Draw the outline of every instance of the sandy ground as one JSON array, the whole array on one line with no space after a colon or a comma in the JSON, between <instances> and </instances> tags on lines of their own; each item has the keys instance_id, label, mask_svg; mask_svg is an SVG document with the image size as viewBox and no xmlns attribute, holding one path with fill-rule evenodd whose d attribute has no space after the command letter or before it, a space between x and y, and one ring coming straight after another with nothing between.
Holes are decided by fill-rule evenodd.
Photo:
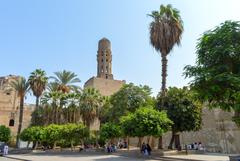
<instances>
[{"instance_id":1,"label":"sandy ground","mask_svg":"<svg viewBox=\"0 0 240 161\"><path fill-rule=\"evenodd\" d=\"M178 155L163 157L158 157L154 156L150 157L145 156L135 157L133 156L129 157L125 155L112 154L100 153L66 153L62 154L56 153L58 154L50 153L52 154L44 153L34 153L30 154L12 155L8 155L9 158L1 157L0 156L0 161L20 161L18 160L27 161L147 161L145 160L152 161L182 161L229 161L229 160L228 156L212 154L204 155Z\"/></svg>"}]
</instances>

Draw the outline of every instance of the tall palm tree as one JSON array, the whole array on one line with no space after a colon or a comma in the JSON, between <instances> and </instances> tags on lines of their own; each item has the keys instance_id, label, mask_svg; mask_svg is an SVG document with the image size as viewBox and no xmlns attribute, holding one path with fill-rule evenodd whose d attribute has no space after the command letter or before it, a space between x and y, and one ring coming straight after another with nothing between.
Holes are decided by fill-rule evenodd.
<instances>
[{"instance_id":1,"label":"tall palm tree","mask_svg":"<svg viewBox=\"0 0 240 161\"><path fill-rule=\"evenodd\" d=\"M37 69L31 73L28 82L29 80L30 87L34 95L35 97L36 95L36 109L38 109L39 105L39 99L43 92L46 88L48 80L48 77L46 76L46 72L40 69Z\"/></svg>"},{"instance_id":2,"label":"tall palm tree","mask_svg":"<svg viewBox=\"0 0 240 161\"><path fill-rule=\"evenodd\" d=\"M96 117L97 118L99 115L100 109L103 105L104 98L103 100L103 98L99 92L99 91L93 88L88 88L84 89L80 98L80 112L82 116L83 122L89 129L92 122L93 123Z\"/></svg>"},{"instance_id":3,"label":"tall palm tree","mask_svg":"<svg viewBox=\"0 0 240 161\"><path fill-rule=\"evenodd\" d=\"M175 44L180 45L181 37L183 30L183 22L181 18L178 10L174 8L169 4L167 6L161 5L159 11L154 11L153 10L151 14L149 14L153 19L153 20L150 24L150 41L151 45L155 48L156 51L161 53L162 61L162 84L161 91L165 91L166 89L167 66L167 56L173 48Z\"/></svg>"},{"instance_id":4,"label":"tall palm tree","mask_svg":"<svg viewBox=\"0 0 240 161\"><path fill-rule=\"evenodd\" d=\"M20 78L11 82L10 85L14 90L16 90L18 96L20 100L20 105L19 122L17 134L17 137L16 146L19 147L19 137L21 132L23 119L24 100L25 97L27 92L29 91L29 83L25 78L21 77Z\"/></svg>"},{"instance_id":5,"label":"tall palm tree","mask_svg":"<svg viewBox=\"0 0 240 161\"><path fill-rule=\"evenodd\" d=\"M74 90L78 88L80 88L74 84L80 82L80 80L74 72L72 72L64 70L60 72L54 72L55 76L49 77L51 78L55 80L55 81L58 85L58 90L63 92L64 93L68 93L72 90Z\"/></svg>"},{"instance_id":6,"label":"tall palm tree","mask_svg":"<svg viewBox=\"0 0 240 161\"><path fill-rule=\"evenodd\" d=\"M160 52L162 61L162 83L161 92L162 98L164 98L166 90L167 67L167 56L173 48L175 44L180 45L181 37L181 36L183 32L183 22L177 9L172 7L169 3L167 6L161 5L159 11L154 11L153 10L151 14L149 14L153 19L153 20L150 24L150 42L157 52ZM159 147L157 148L162 148L162 139L160 136L159 141Z\"/></svg>"}]
</instances>

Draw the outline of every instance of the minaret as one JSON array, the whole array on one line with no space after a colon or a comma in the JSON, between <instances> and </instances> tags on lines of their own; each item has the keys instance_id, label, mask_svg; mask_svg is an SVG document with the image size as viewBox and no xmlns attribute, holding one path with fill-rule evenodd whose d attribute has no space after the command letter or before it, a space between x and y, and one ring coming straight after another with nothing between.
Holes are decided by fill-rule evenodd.
<instances>
[{"instance_id":1,"label":"minaret","mask_svg":"<svg viewBox=\"0 0 240 161\"><path fill-rule=\"evenodd\" d=\"M103 78L106 79L113 79L112 68L112 58L111 47L111 43L108 39L104 38L100 40L98 44L97 59L98 64L97 67L97 77Z\"/></svg>"}]
</instances>

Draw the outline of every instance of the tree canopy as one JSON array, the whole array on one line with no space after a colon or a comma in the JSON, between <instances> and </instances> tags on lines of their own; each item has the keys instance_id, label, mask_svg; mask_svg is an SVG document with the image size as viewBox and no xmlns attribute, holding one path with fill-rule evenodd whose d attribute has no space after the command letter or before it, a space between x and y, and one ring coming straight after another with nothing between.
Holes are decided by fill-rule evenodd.
<instances>
[{"instance_id":1,"label":"tree canopy","mask_svg":"<svg viewBox=\"0 0 240 161\"><path fill-rule=\"evenodd\" d=\"M176 42L179 46L181 38L181 35L183 31L183 22L181 18L180 13L178 9L171 7L173 6L169 4L165 6L161 4L160 9L159 11L152 11L152 13L147 15L153 18L153 20L150 24L150 40L152 45L156 50L161 52L161 54L169 54Z\"/></svg>"},{"instance_id":2,"label":"tree canopy","mask_svg":"<svg viewBox=\"0 0 240 161\"><path fill-rule=\"evenodd\" d=\"M108 123L108 121L119 122L119 118L122 116L126 115L130 112L133 112L141 106L143 106L149 104L153 105L155 103L154 102L150 95L151 93L151 89L147 86L136 86L132 83L129 84L125 84L119 91L114 94L107 100L102 112L101 113L101 119L103 122L107 120Z\"/></svg>"},{"instance_id":3,"label":"tree canopy","mask_svg":"<svg viewBox=\"0 0 240 161\"><path fill-rule=\"evenodd\" d=\"M10 128L7 127L3 125L0 125L0 142L8 142L9 141L11 137L11 133Z\"/></svg>"},{"instance_id":4,"label":"tree canopy","mask_svg":"<svg viewBox=\"0 0 240 161\"><path fill-rule=\"evenodd\" d=\"M124 135L129 136L135 137L154 136L160 136L164 133L171 127L172 123L172 121L168 118L166 113L155 110L152 106L146 106L138 109L133 113L129 113L128 115L124 116L121 117L121 125Z\"/></svg>"},{"instance_id":5,"label":"tree canopy","mask_svg":"<svg viewBox=\"0 0 240 161\"><path fill-rule=\"evenodd\" d=\"M185 76L193 79L190 84L192 88L198 92L200 99L204 102L208 102L210 107L219 107L222 109L230 111L232 109L239 113L240 109L240 43L240 22L232 21L226 21L212 30L206 31L198 41L196 54L197 54L196 66L191 66L189 65L185 67Z\"/></svg>"},{"instance_id":6,"label":"tree canopy","mask_svg":"<svg viewBox=\"0 0 240 161\"><path fill-rule=\"evenodd\" d=\"M176 132L191 131L199 130L201 128L201 124L202 118L201 120L202 109L201 105L194 97L194 93L191 91L186 87L181 88L173 87L169 87L166 93L164 100L164 109L162 110L166 110L169 119L173 121L172 129ZM160 96L158 99L158 106L161 106L161 102L162 100Z\"/></svg>"},{"instance_id":7,"label":"tree canopy","mask_svg":"<svg viewBox=\"0 0 240 161\"><path fill-rule=\"evenodd\" d=\"M107 140L119 137L122 135L121 131L121 127L119 125L109 122L107 123L106 123L102 125L101 124L100 133L100 138L104 140Z\"/></svg>"},{"instance_id":8,"label":"tree canopy","mask_svg":"<svg viewBox=\"0 0 240 161\"><path fill-rule=\"evenodd\" d=\"M61 144L59 143L64 142L72 145L70 146L73 147L73 143L79 143L82 138L82 140L89 136L89 131L87 127L80 123L81 124L69 124L59 125L53 124L43 127L38 126L34 126L27 128L23 130L20 136L21 140L31 142L43 142L49 145L53 145L54 144L53 148L58 144L56 143Z\"/></svg>"},{"instance_id":9,"label":"tree canopy","mask_svg":"<svg viewBox=\"0 0 240 161\"><path fill-rule=\"evenodd\" d=\"M159 93L158 101L158 105L161 109L166 111L169 119L173 121L172 130L172 138L169 145L169 149L172 149L172 146L175 139L175 136L177 132L190 131L195 131L200 129L201 128L202 118L201 119L202 113L202 107L200 103L196 100L195 95L195 94L186 87L181 88L171 87L166 91L165 95L163 100L161 97L163 96ZM175 142L177 147L179 143ZM162 104L164 105L162 108ZM161 102L164 101L163 103Z\"/></svg>"}]
</instances>

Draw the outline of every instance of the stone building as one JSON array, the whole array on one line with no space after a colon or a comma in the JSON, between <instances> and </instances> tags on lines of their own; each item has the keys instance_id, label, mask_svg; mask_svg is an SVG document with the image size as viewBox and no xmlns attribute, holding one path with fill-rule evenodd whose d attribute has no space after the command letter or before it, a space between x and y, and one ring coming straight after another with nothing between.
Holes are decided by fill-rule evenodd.
<instances>
[{"instance_id":1,"label":"stone building","mask_svg":"<svg viewBox=\"0 0 240 161\"><path fill-rule=\"evenodd\" d=\"M17 92L11 88L10 83L10 82L19 78L18 76L8 75L10 76L0 77L0 125L5 125L5 126L10 128L13 136L15 136L17 133L19 117L19 99L17 96ZM24 105L23 125L23 129L29 126L31 118L31 114L33 111L34 110L34 106L32 105Z\"/></svg>"},{"instance_id":2,"label":"stone building","mask_svg":"<svg viewBox=\"0 0 240 161\"><path fill-rule=\"evenodd\" d=\"M97 77L93 77L86 81L85 85L84 83L84 88L88 88L91 87L96 89L100 91L101 94L105 96L109 96L118 91L122 86L126 82L123 80L115 80L112 73L112 60L111 43L108 39L104 38L100 40L98 44L97 59Z\"/></svg>"},{"instance_id":3,"label":"stone building","mask_svg":"<svg viewBox=\"0 0 240 161\"><path fill-rule=\"evenodd\" d=\"M200 142L206 147L207 151L211 152L232 153L240 153L240 130L231 119L232 119L233 113L229 112L225 112L219 109L210 110L204 106L202 118L203 124L202 129L196 132L185 132L180 134L181 145L190 144L194 142ZM84 88L92 87L98 89L102 95L109 96L113 94L119 90L126 82L122 80L115 80L112 71L112 59L111 44L109 40L104 38L99 41L98 45L97 58L97 76L91 78L85 83ZM19 100L16 91L12 90L7 90L11 81L18 79L18 77L10 75L5 77L0 77L0 125L4 125L10 128L13 135L16 135L18 126L19 110ZM31 118L31 114L34 110L34 106L26 105L24 107L23 128L26 128L30 123ZM169 143L171 137L171 133L169 132L163 136L163 140L164 148L166 149ZM94 123L91 125L91 129L98 130L100 123L97 118ZM136 146L138 141L138 138L131 138L131 145ZM157 147L157 139L156 140L155 144ZM145 142L147 140L145 137Z\"/></svg>"},{"instance_id":4,"label":"stone building","mask_svg":"<svg viewBox=\"0 0 240 161\"><path fill-rule=\"evenodd\" d=\"M85 85L84 83L84 88L94 88L98 90L104 96L109 96L113 94L119 90L125 83L125 81L123 80L115 80L112 73L112 60L111 43L108 39L104 38L100 40L98 44L97 59L97 77L93 77L86 81ZM91 129L94 130L99 130L100 126L100 122L97 118L91 126Z\"/></svg>"},{"instance_id":5,"label":"stone building","mask_svg":"<svg viewBox=\"0 0 240 161\"><path fill-rule=\"evenodd\" d=\"M229 112L225 112L219 109L209 110L206 106L203 110L202 120L203 124L202 129L196 132L188 132L180 133L180 140L183 147L186 144L190 144L194 142L200 142L206 147L207 151L211 152L232 153L240 153L240 130L231 119L234 113ZM89 87L93 87L99 90L102 95L109 96L118 91L125 82L126 81L114 80L112 72L112 59L111 44L109 40L104 38L99 41L98 45L97 58L97 77L92 77L86 82L84 86L85 88ZM163 140L164 148L167 149L169 143L171 138L171 133L169 132L163 136ZM93 125L92 124L92 129L98 129L100 123L97 119ZM133 137L130 142L133 146L137 146L138 139ZM157 138L155 144L157 147Z\"/></svg>"}]
</instances>

